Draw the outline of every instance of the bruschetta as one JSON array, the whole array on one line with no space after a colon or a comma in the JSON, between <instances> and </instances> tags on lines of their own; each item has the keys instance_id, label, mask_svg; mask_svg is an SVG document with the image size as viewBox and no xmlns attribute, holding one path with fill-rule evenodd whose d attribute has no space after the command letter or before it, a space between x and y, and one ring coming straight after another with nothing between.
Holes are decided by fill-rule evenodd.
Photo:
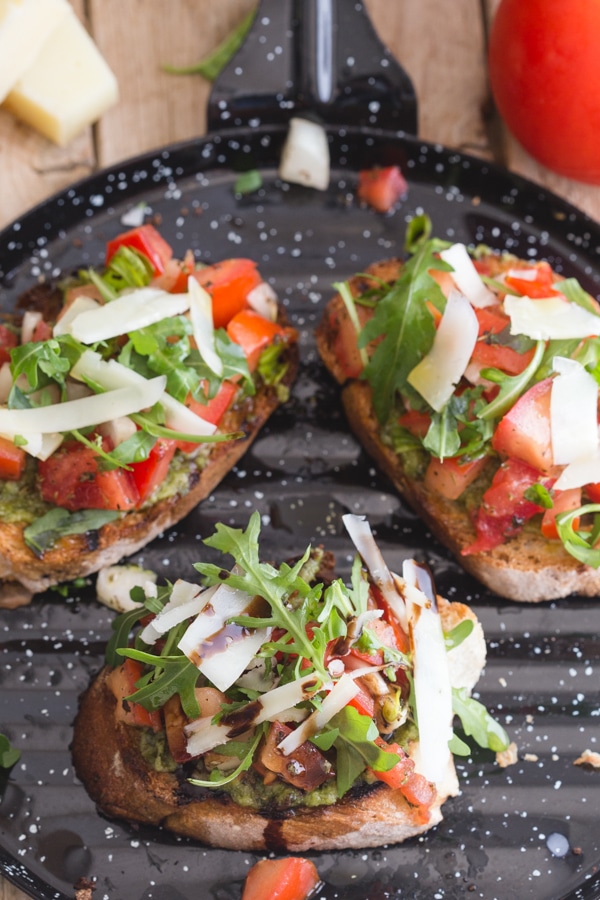
<instances>
[{"instance_id":1,"label":"bruschetta","mask_svg":"<svg viewBox=\"0 0 600 900\"><path fill-rule=\"evenodd\" d=\"M134 552L184 516L216 486L246 450L270 415L287 397L297 370L297 334L285 322L274 294L250 259L230 259L204 266L189 252L182 261L174 258L171 247L150 223L120 234L107 244L105 264L100 270L84 269L55 288L39 284L21 298L15 316L0 327L0 590L6 605L21 603L50 586L93 573Z\"/></svg>"},{"instance_id":2,"label":"bruschetta","mask_svg":"<svg viewBox=\"0 0 600 900\"><path fill-rule=\"evenodd\" d=\"M563 278L545 260L524 260L484 247L471 248L431 238L429 220L420 216L408 226L408 259L381 261L338 287L317 329L318 350L328 370L342 387L342 401L351 429L385 474L462 566L496 594L508 599L529 602L549 600L577 593L591 597L600 594L600 552L596 519L600 510L600 448L598 440L598 408L600 311L597 301L573 278Z\"/></svg>"},{"instance_id":3,"label":"bruschetta","mask_svg":"<svg viewBox=\"0 0 600 900\"><path fill-rule=\"evenodd\" d=\"M389 570L363 517L347 516L343 519L357 550L350 585L328 575L326 583L317 579L328 554L309 547L301 559L278 566L260 561L260 514L253 513L245 531L220 524L204 544L224 555L223 563L196 563L203 582L181 580L162 588L150 583L131 598L139 605L117 619L105 666L82 697L74 727L72 750L76 773L103 814L162 827L212 846L242 850L293 850L356 848L396 843L428 830L442 820L441 805L459 791L453 754L471 752L453 728L455 713L462 719L464 733L497 753L509 744L505 730L471 694L486 660L483 631L470 607L437 597L430 572L409 559L400 578Z\"/></svg>"}]
</instances>

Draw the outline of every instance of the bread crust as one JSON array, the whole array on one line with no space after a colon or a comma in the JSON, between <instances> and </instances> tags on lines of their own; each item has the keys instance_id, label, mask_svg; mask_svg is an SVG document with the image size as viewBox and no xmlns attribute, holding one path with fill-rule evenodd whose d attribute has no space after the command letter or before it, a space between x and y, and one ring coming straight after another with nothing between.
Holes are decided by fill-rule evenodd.
<instances>
[{"instance_id":1,"label":"bread crust","mask_svg":"<svg viewBox=\"0 0 600 900\"><path fill-rule=\"evenodd\" d=\"M280 404L275 388L261 384L255 395L247 398L227 412L219 426L218 433L242 431L244 438L211 444L203 467L191 463L187 490L160 500L151 506L130 512L121 518L108 523L97 531L82 535L65 536L39 558L27 546L23 538L24 524L0 521L0 579L6 601L4 605L0 594L0 606L21 605L33 595L57 584L89 575L138 551L165 530L182 519L201 501L206 498L245 453L271 415ZM291 342L286 349L287 370L281 384L289 388L295 380L299 362L298 346Z\"/></svg>"},{"instance_id":2,"label":"bread crust","mask_svg":"<svg viewBox=\"0 0 600 900\"><path fill-rule=\"evenodd\" d=\"M181 775L155 771L145 760L139 750L139 730L116 719L117 701L108 683L111 668L105 666L81 698L71 746L75 771L102 814L130 821L163 827L211 846L238 850L305 851L371 847L400 842L429 830L442 820L441 807L447 798L458 794L458 780L452 763L442 786L438 784L438 794L427 823L421 820L417 809L410 806L402 794L379 781L360 792L350 793L332 806L295 808L288 813L261 811L237 805L229 796L189 785ZM462 647L465 685L477 682L485 661L485 642L478 622ZM438 598L444 628L451 629L460 619L476 617L468 607ZM410 756L418 756L418 741L409 748Z\"/></svg>"},{"instance_id":3,"label":"bread crust","mask_svg":"<svg viewBox=\"0 0 600 900\"><path fill-rule=\"evenodd\" d=\"M566 597L574 593L590 597L600 595L600 571L586 566L567 553L560 542L547 540L541 534L525 529L492 550L464 556L461 552L475 540L476 533L465 507L426 488L423 482L410 479L403 468L401 457L380 440L380 427L373 410L371 389L366 382L355 379L347 381L335 350L336 333L332 323L344 313L342 300L337 294L331 301L316 333L318 351L326 367L342 387L341 400L350 427L365 450L390 480L398 492L420 516L440 542L450 550L462 567L493 592L506 599L533 603ZM387 282L397 278L401 265L398 260L386 260L369 267L366 271ZM361 276L350 280L351 290L356 294L364 291L368 281Z\"/></svg>"}]
</instances>

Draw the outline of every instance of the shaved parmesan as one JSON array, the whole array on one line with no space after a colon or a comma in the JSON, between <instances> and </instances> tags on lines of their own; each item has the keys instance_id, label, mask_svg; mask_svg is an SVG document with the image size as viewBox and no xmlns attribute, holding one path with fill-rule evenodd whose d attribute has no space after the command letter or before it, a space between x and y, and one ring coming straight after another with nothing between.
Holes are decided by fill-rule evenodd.
<instances>
[{"instance_id":1,"label":"shaved parmesan","mask_svg":"<svg viewBox=\"0 0 600 900\"><path fill-rule=\"evenodd\" d=\"M86 295L78 295L65 310L53 328L53 336L56 337L63 334L70 334L71 325L76 318L85 312L96 310L101 308L101 304L96 300Z\"/></svg>"},{"instance_id":2,"label":"shaved parmesan","mask_svg":"<svg viewBox=\"0 0 600 900\"><path fill-rule=\"evenodd\" d=\"M93 396L43 407L24 409L0 409L0 433L13 437L33 433L66 432L93 426L117 416L125 416L152 406L161 398L166 382L166 376L159 376L149 380L143 379L144 383L122 388Z\"/></svg>"},{"instance_id":3,"label":"shaved parmesan","mask_svg":"<svg viewBox=\"0 0 600 900\"><path fill-rule=\"evenodd\" d=\"M25 435L19 435L23 440L22 448L31 456L43 461L49 458L61 444L63 441L63 434L52 432L44 433L38 432L34 433L32 432ZM2 436L13 441L16 435L3 433Z\"/></svg>"},{"instance_id":4,"label":"shaved parmesan","mask_svg":"<svg viewBox=\"0 0 600 900\"><path fill-rule=\"evenodd\" d=\"M561 491L581 487L587 484L596 484L600 482L600 451L596 451L596 453L588 457L580 457L565 467L554 484L554 489Z\"/></svg>"},{"instance_id":5,"label":"shaved parmesan","mask_svg":"<svg viewBox=\"0 0 600 900\"><path fill-rule=\"evenodd\" d=\"M330 172L330 159L327 135L323 127L317 123L298 117L291 117L289 124L289 128L282 152L278 174L281 179L306 186L321 190L326 190L329 184Z\"/></svg>"},{"instance_id":6,"label":"shaved parmesan","mask_svg":"<svg viewBox=\"0 0 600 900\"><path fill-rule=\"evenodd\" d=\"M248 293L246 300L250 307L266 319L270 321L276 321L278 312L278 306L277 295L271 286L266 282L262 282Z\"/></svg>"},{"instance_id":7,"label":"shaved parmesan","mask_svg":"<svg viewBox=\"0 0 600 900\"><path fill-rule=\"evenodd\" d=\"M558 373L552 382L550 407L552 451L554 465L566 465L580 458L592 457L598 453L598 386L595 380L580 363L570 358L554 357L553 368Z\"/></svg>"},{"instance_id":8,"label":"shaved parmesan","mask_svg":"<svg viewBox=\"0 0 600 900\"><path fill-rule=\"evenodd\" d=\"M145 643L154 644L158 638L172 628L189 618L198 614L208 603L216 591L216 587L204 590L198 585L179 579L174 584L169 601L140 634Z\"/></svg>"},{"instance_id":9,"label":"shaved parmesan","mask_svg":"<svg viewBox=\"0 0 600 900\"><path fill-rule=\"evenodd\" d=\"M463 294L452 290L448 298L443 316L437 329L431 349L408 375L408 381L429 404L435 410L439 412L446 404L452 395L455 386L463 375L468 365L476 343L478 334L478 321L471 304Z\"/></svg>"},{"instance_id":10,"label":"shaved parmesan","mask_svg":"<svg viewBox=\"0 0 600 900\"><path fill-rule=\"evenodd\" d=\"M600 335L600 317L590 312L580 305L558 297L543 299L533 299L508 295L504 298L504 310L511 320L511 334L523 334L534 340L574 339Z\"/></svg>"},{"instance_id":11,"label":"shaved parmesan","mask_svg":"<svg viewBox=\"0 0 600 900\"><path fill-rule=\"evenodd\" d=\"M157 288L145 287L124 294L96 309L80 313L71 321L69 329L72 336L86 344L91 344L117 337L123 334L140 329L188 311L190 303L189 294L171 294Z\"/></svg>"},{"instance_id":12,"label":"shaved parmesan","mask_svg":"<svg viewBox=\"0 0 600 900\"><path fill-rule=\"evenodd\" d=\"M272 628L248 630L225 644L225 648L220 652L205 658L199 668L202 673L216 687L225 693L239 678L250 664L264 643L269 640Z\"/></svg>"},{"instance_id":13,"label":"shaved parmesan","mask_svg":"<svg viewBox=\"0 0 600 900\"><path fill-rule=\"evenodd\" d=\"M417 567L413 560L406 560L403 565L403 576L405 580L405 593L410 625L410 639L413 658L413 673L416 711L419 733L420 773L436 784L442 783L446 775L451 757L449 742L452 737L452 725L453 717L451 683L443 632L434 597L429 599L418 587L419 577Z\"/></svg>"},{"instance_id":14,"label":"shaved parmesan","mask_svg":"<svg viewBox=\"0 0 600 900\"><path fill-rule=\"evenodd\" d=\"M469 301L473 306L481 308L496 304L498 302L493 292L488 289L478 272L464 244L458 243L440 252L440 257L453 268L452 278L458 289Z\"/></svg>"},{"instance_id":15,"label":"shaved parmesan","mask_svg":"<svg viewBox=\"0 0 600 900\"><path fill-rule=\"evenodd\" d=\"M85 350L71 371L71 375L75 378L92 382L98 384L106 390L112 390L118 387L141 385L148 382L143 376L113 359L106 361L95 351ZM168 427L178 432L200 436L212 435L216 430L216 426L204 420L164 391L159 400L165 411L166 423Z\"/></svg>"},{"instance_id":16,"label":"shaved parmesan","mask_svg":"<svg viewBox=\"0 0 600 900\"><path fill-rule=\"evenodd\" d=\"M403 630L407 631L407 615L404 600L398 592L394 579L376 543L369 524L364 517L347 514L342 517L345 526L374 583L380 590Z\"/></svg>"},{"instance_id":17,"label":"shaved parmesan","mask_svg":"<svg viewBox=\"0 0 600 900\"><path fill-rule=\"evenodd\" d=\"M24 313L21 328L21 344L31 343L36 326L41 322L43 317L41 312L32 310L28 310Z\"/></svg>"},{"instance_id":18,"label":"shaved parmesan","mask_svg":"<svg viewBox=\"0 0 600 900\"><path fill-rule=\"evenodd\" d=\"M295 729L290 732L279 744L278 749L287 757L312 736L319 733L330 720L335 715L348 704L359 691L359 687L350 675L344 674L335 684L333 688L323 700L319 708L317 709Z\"/></svg>"},{"instance_id":19,"label":"shaved parmesan","mask_svg":"<svg viewBox=\"0 0 600 900\"><path fill-rule=\"evenodd\" d=\"M223 364L215 349L214 334L214 326L212 308L212 298L204 288L193 277L188 278L188 294L190 306L190 315L195 342L203 360L216 375L221 376L223 372Z\"/></svg>"},{"instance_id":20,"label":"shaved parmesan","mask_svg":"<svg viewBox=\"0 0 600 900\"><path fill-rule=\"evenodd\" d=\"M191 726L185 726L185 731L189 735L187 740L186 749L191 757L197 757L227 742L230 729L228 726L212 723L212 717L203 717L203 718L192 721ZM195 725L193 732L188 732L188 729Z\"/></svg>"},{"instance_id":21,"label":"shaved parmesan","mask_svg":"<svg viewBox=\"0 0 600 900\"><path fill-rule=\"evenodd\" d=\"M244 591L232 588L223 583L214 593L210 603L210 611L199 614L187 629L178 643L178 648L193 662L199 667L202 661L202 649L204 644L209 644L221 632L229 618L243 614L252 603L253 598Z\"/></svg>"}]
</instances>

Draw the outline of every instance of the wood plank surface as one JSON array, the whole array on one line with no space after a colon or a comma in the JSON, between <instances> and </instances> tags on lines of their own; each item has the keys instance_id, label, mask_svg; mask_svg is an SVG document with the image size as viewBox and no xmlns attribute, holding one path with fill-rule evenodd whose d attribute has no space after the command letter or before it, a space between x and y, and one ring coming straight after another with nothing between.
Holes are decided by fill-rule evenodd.
<instances>
[{"instance_id":1,"label":"wood plank surface","mask_svg":"<svg viewBox=\"0 0 600 900\"><path fill-rule=\"evenodd\" d=\"M202 57L226 35L254 5L254 0L123 0L71 0L117 76L120 87L120 102L96 125L63 149L57 148L0 109L0 228L29 208L93 170L164 145L203 134L209 85L199 76L171 76L162 70L163 63L190 64ZM501 162L511 169L560 194L600 221L600 187L590 187L552 174L530 158L494 117L486 78L485 35L498 0L486 0L487 22L482 15L480 0L453 0L451 13L446 0L364 0L377 30L413 79L419 100L421 137ZM24 900L25 894L0 878L0 900Z\"/></svg>"}]
</instances>

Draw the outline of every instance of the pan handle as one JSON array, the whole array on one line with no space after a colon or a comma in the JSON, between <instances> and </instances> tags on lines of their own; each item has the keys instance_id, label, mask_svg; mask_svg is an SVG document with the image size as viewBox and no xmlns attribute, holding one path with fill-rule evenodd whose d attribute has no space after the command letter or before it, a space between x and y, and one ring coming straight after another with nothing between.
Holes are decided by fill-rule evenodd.
<instances>
[{"instance_id":1,"label":"pan handle","mask_svg":"<svg viewBox=\"0 0 600 900\"><path fill-rule=\"evenodd\" d=\"M417 134L417 101L413 85L408 75L381 42L362 3L349 0L260 0L252 26L242 46L214 83L207 109L208 132L255 125L274 125L287 123L292 115L305 115L327 124L378 128Z\"/></svg>"}]
</instances>

